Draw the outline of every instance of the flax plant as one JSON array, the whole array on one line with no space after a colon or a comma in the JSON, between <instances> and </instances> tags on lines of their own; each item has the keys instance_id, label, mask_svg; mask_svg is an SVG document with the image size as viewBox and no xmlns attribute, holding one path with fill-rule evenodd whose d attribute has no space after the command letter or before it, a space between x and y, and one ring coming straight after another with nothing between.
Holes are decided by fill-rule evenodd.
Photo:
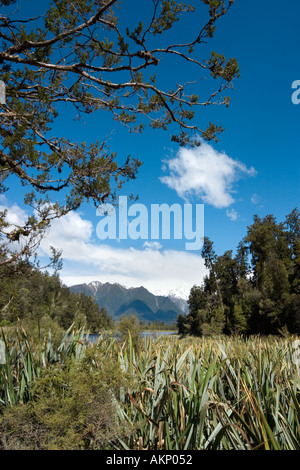
<instances>
[{"instance_id":1,"label":"flax plant","mask_svg":"<svg viewBox=\"0 0 300 470\"><path fill-rule=\"evenodd\" d=\"M0 366L0 398L2 406L10 406L31 401L31 389L34 382L39 380L42 371L65 361L79 362L85 359L87 348L100 347L97 361L101 361L101 350L105 361L109 356L117 359L121 370L127 377L126 386L114 391L114 400L119 422L133 430L127 437L122 436L111 444L113 449L160 450L300 450L300 382L299 367L293 354L293 343L296 338L250 337L179 338L175 335L155 338L145 337L137 350L131 338L122 344L112 336L101 335L96 344L89 341L88 333L82 329L74 331L71 327L57 345L50 333L38 345L31 340L23 329L19 329L12 334L1 334L6 347L6 363Z\"/></svg>"}]
</instances>

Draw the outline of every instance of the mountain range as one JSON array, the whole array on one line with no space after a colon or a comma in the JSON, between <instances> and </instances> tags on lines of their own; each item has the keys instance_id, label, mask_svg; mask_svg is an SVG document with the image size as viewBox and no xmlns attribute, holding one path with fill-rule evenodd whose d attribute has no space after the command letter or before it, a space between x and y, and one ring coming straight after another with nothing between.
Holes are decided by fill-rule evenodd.
<instances>
[{"instance_id":1,"label":"mountain range","mask_svg":"<svg viewBox=\"0 0 300 470\"><path fill-rule=\"evenodd\" d=\"M178 297L173 294L169 296L155 295L142 286L129 288L123 286L117 283L103 283L96 281L87 284L82 284L71 286L70 289L73 293L82 293L94 297L100 308L104 308L111 317L116 320L125 315L137 315L140 321L151 322L155 321L162 322L169 324L175 323L178 314L187 312L188 308L186 300Z\"/></svg>"}]
</instances>

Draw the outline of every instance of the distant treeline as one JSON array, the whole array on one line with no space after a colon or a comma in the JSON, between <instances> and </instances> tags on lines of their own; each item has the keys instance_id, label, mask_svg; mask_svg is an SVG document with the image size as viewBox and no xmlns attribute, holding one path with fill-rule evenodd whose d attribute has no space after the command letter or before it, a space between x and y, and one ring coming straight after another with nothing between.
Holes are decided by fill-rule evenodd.
<instances>
[{"instance_id":1,"label":"distant treeline","mask_svg":"<svg viewBox=\"0 0 300 470\"><path fill-rule=\"evenodd\" d=\"M176 328L176 324L168 324L162 321L161 322L157 321L149 322L141 321L140 324L141 329L145 331L176 331L177 327Z\"/></svg>"},{"instance_id":2,"label":"distant treeline","mask_svg":"<svg viewBox=\"0 0 300 470\"><path fill-rule=\"evenodd\" d=\"M39 328L44 329L54 323L63 329L68 329L73 322L76 327L86 325L93 333L103 329L112 328L113 322L104 309L100 309L93 298L81 293L77 294L72 293L62 282L58 275L51 275L47 273L43 273L28 266L26 274L22 274L0 278L0 325L7 326L13 324L20 319L23 323L34 324Z\"/></svg>"},{"instance_id":3,"label":"distant treeline","mask_svg":"<svg viewBox=\"0 0 300 470\"><path fill-rule=\"evenodd\" d=\"M212 242L205 236L202 253L206 267L209 273L205 278L201 286L194 286L191 290L188 302L190 312L186 315L179 315L177 322L178 329L180 334L207 335L224 333L229 334L300 334L300 214L296 207L285 219L283 223L278 223L273 215L268 215L262 219L255 215L253 224L247 228L247 236L239 243L235 257L230 249L220 256L216 256Z\"/></svg>"}]
</instances>

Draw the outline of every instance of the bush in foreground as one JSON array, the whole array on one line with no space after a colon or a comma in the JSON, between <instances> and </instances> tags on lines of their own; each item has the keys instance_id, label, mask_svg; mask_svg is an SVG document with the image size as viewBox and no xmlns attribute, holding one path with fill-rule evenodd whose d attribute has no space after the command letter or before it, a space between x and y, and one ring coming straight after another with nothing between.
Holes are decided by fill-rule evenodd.
<instances>
[{"instance_id":1,"label":"bush in foreground","mask_svg":"<svg viewBox=\"0 0 300 470\"><path fill-rule=\"evenodd\" d=\"M0 449L5 450L13 449L26 450L91 450L108 448L124 434L128 435L129 431L128 426L123 426L117 418L118 406L116 398L126 382L126 377L121 371L116 359L112 357L103 357L104 353L97 348L87 348L83 359L78 362L59 363L44 371L32 386L32 400L25 404L21 403L5 408L0 422Z\"/></svg>"}]
</instances>

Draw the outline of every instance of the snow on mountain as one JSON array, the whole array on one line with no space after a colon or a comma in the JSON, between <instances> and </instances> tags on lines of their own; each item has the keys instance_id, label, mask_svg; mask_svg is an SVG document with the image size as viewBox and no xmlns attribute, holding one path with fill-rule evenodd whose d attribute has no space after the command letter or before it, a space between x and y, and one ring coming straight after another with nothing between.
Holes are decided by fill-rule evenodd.
<instances>
[{"instance_id":1,"label":"snow on mountain","mask_svg":"<svg viewBox=\"0 0 300 470\"><path fill-rule=\"evenodd\" d=\"M154 321L169 323L173 325L176 321L178 314L185 312L187 305L185 300L172 293L169 296L164 293L161 295L156 295L143 286L129 288L117 283L103 283L98 281L94 281L87 284L81 284L70 286L70 290L75 293L83 293L87 295L92 295L95 299L100 308L104 308L112 318L117 319L124 315L137 315L140 320L153 322Z\"/></svg>"},{"instance_id":2,"label":"snow on mountain","mask_svg":"<svg viewBox=\"0 0 300 470\"><path fill-rule=\"evenodd\" d=\"M186 313L188 311L188 307L187 300L189 295L190 289L188 289L184 286L179 287L168 292L166 292L161 290L157 290L153 291L154 295L167 297L175 303L182 311Z\"/></svg>"}]
</instances>

